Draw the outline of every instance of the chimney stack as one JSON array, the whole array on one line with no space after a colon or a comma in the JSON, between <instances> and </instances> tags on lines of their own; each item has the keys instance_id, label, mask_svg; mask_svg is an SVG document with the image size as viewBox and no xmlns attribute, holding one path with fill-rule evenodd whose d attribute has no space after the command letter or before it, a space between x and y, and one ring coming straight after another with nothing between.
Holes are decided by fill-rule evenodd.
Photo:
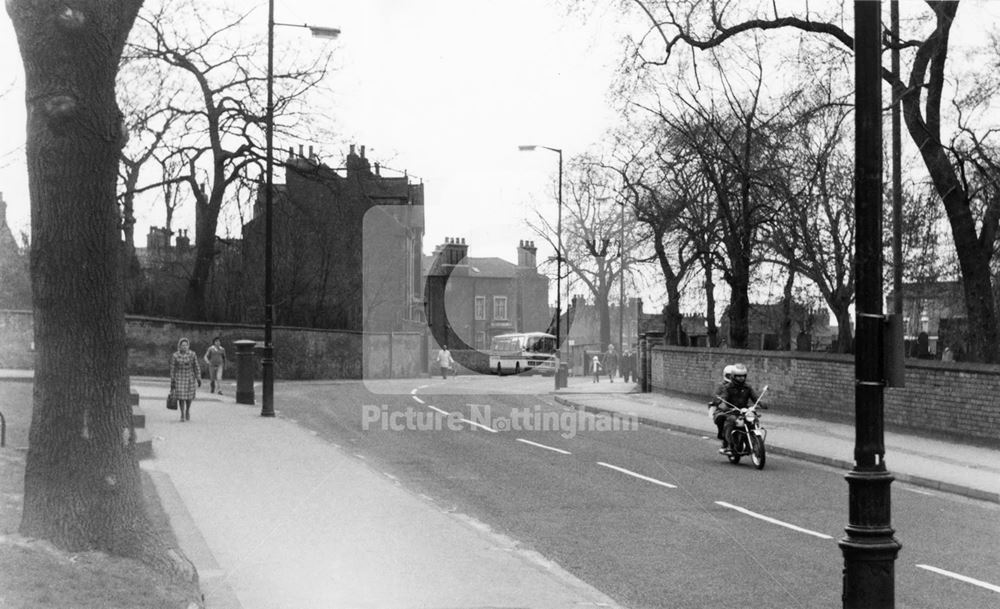
<instances>
[{"instance_id":1,"label":"chimney stack","mask_svg":"<svg viewBox=\"0 0 1000 609\"><path fill-rule=\"evenodd\" d=\"M533 241L521 240L517 249L517 266L526 269L537 270L537 265L536 256L537 250Z\"/></svg>"},{"instance_id":2,"label":"chimney stack","mask_svg":"<svg viewBox=\"0 0 1000 609\"><path fill-rule=\"evenodd\" d=\"M468 247L465 242L465 238L449 238L445 237L445 243L441 249L442 252L440 258L441 263L450 267L452 275L468 275L468 268L466 260L468 252Z\"/></svg>"}]
</instances>

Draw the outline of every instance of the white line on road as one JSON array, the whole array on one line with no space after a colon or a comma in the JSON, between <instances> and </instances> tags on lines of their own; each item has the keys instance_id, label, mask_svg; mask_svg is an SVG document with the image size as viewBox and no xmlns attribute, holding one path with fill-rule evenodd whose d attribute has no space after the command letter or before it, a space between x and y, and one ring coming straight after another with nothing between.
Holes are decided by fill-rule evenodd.
<instances>
[{"instance_id":1,"label":"white line on road","mask_svg":"<svg viewBox=\"0 0 1000 609\"><path fill-rule=\"evenodd\" d=\"M674 485L649 477L643 475L624 468L603 462L596 462L600 465L620 472L643 480L669 488L678 488Z\"/></svg>"},{"instance_id":2,"label":"white line on road","mask_svg":"<svg viewBox=\"0 0 1000 609\"><path fill-rule=\"evenodd\" d=\"M992 584L966 576L928 565L917 564L916 567L923 569L949 577L956 579L960 581L981 587L994 592L1000 593L1000 586Z\"/></svg>"},{"instance_id":3,"label":"white line on road","mask_svg":"<svg viewBox=\"0 0 1000 609\"><path fill-rule=\"evenodd\" d=\"M498 433L498 430L494 429L490 427L464 418L457 419L458 420L494 433Z\"/></svg>"},{"instance_id":4,"label":"white line on road","mask_svg":"<svg viewBox=\"0 0 1000 609\"><path fill-rule=\"evenodd\" d=\"M823 539L833 539L831 536L800 527L760 514L756 513L744 508L720 501L715 501L716 504L742 513L761 520L787 528Z\"/></svg>"},{"instance_id":5,"label":"white line on road","mask_svg":"<svg viewBox=\"0 0 1000 609\"><path fill-rule=\"evenodd\" d=\"M415 396L411 396L415 401L421 404L425 404L425 401L418 397L414 395Z\"/></svg>"},{"instance_id":6,"label":"white line on road","mask_svg":"<svg viewBox=\"0 0 1000 609\"><path fill-rule=\"evenodd\" d=\"M561 449L530 441L522 438L515 439L519 442L548 450L562 454L568 455L572 454L571 452Z\"/></svg>"}]
</instances>

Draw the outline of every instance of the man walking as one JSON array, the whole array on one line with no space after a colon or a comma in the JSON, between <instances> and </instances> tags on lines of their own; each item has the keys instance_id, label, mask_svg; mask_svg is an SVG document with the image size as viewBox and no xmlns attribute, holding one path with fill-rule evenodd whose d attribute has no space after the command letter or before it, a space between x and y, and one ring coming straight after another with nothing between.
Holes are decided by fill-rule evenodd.
<instances>
[{"instance_id":1,"label":"man walking","mask_svg":"<svg viewBox=\"0 0 1000 609\"><path fill-rule=\"evenodd\" d=\"M453 361L449 350L448 349L447 345L443 345L439 352L437 357L442 379L447 379L447 372L451 369Z\"/></svg>"}]
</instances>

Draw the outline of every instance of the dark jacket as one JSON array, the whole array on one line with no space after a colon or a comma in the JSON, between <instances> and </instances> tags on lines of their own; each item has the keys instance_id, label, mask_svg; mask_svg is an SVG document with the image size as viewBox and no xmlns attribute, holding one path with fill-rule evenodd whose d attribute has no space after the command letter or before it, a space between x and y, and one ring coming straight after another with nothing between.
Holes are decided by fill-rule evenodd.
<instances>
[{"instance_id":1,"label":"dark jacket","mask_svg":"<svg viewBox=\"0 0 1000 609\"><path fill-rule=\"evenodd\" d=\"M740 408L745 408L750 406L759 399L758 395L748 383L739 384L734 382L732 383L722 383L716 391L716 392L711 404L719 406L722 411L727 410L733 407Z\"/></svg>"}]
</instances>

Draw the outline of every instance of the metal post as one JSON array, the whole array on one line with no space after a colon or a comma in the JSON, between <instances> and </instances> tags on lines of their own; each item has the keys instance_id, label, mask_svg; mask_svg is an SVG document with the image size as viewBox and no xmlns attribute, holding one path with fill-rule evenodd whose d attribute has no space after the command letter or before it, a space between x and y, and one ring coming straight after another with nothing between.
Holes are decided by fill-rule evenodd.
<instances>
[{"instance_id":1,"label":"metal post","mask_svg":"<svg viewBox=\"0 0 1000 609\"><path fill-rule=\"evenodd\" d=\"M902 261L902 225L901 174L901 101L893 87L891 110L892 140L892 179L893 261L893 290L894 294L893 312L901 317L903 312L902 278L903 274ZM894 78L900 79L899 26L899 0L890 0L891 39L893 46L891 50L891 67Z\"/></svg>"},{"instance_id":2,"label":"metal post","mask_svg":"<svg viewBox=\"0 0 1000 609\"><path fill-rule=\"evenodd\" d=\"M855 0L856 181L856 305L857 309L855 358L856 380L855 400L856 432L853 469L846 476L849 488L849 523L845 530L848 535L839 542L844 558L842 603L845 609L892 609L894 605L894 562L900 546L891 527L890 485L894 478L887 472L884 459L884 408L883 331L881 225L882 172L881 89L881 1Z\"/></svg>"},{"instance_id":3,"label":"metal post","mask_svg":"<svg viewBox=\"0 0 1000 609\"><path fill-rule=\"evenodd\" d=\"M620 296L619 319L619 339L618 343L619 359L624 352L623 341L624 306L625 306L624 291L625 263L624 236L625 212L625 202L621 201L620 251Z\"/></svg>"},{"instance_id":4,"label":"metal post","mask_svg":"<svg viewBox=\"0 0 1000 609\"><path fill-rule=\"evenodd\" d=\"M264 343L261 360L262 366L262 404L261 417L275 417L273 398L274 366L272 337L273 323L273 260L272 256L273 226L273 139L274 117L273 90L274 20L274 0L269 0L267 42L268 48L266 89L267 89L266 127L266 182L265 205L265 246Z\"/></svg>"},{"instance_id":5,"label":"metal post","mask_svg":"<svg viewBox=\"0 0 1000 609\"><path fill-rule=\"evenodd\" d=\"M557 148L558 158L558 196L557 203L558 207L557 214L557 287L556 326L556 343L557 365L554 384L557 391L562 385L563 377L562 373L561 312L561 272L562 250L562 205L563 161L562 150Z\"/></svg>"}]
</instances>

